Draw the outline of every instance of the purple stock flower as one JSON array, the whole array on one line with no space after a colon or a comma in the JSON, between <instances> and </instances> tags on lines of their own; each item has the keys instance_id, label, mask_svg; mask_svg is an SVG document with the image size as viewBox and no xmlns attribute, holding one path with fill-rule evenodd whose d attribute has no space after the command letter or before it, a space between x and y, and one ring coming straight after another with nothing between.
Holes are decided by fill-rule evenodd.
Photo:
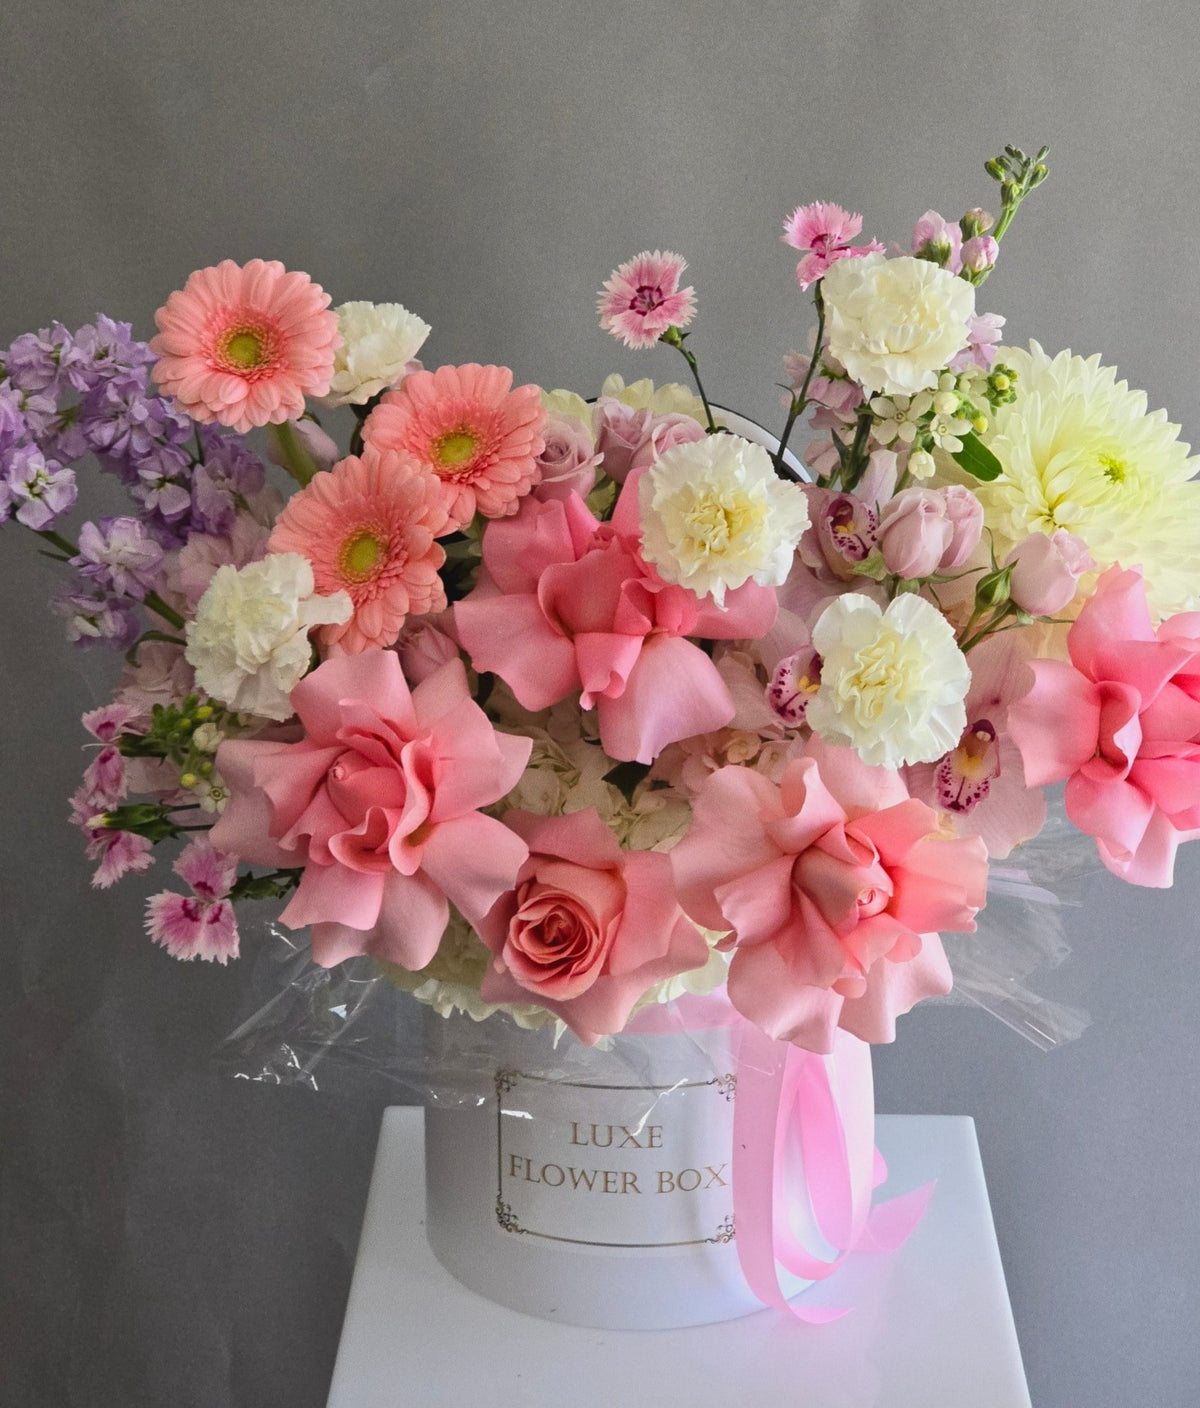
<instances>
[{"instance_id":1,"label":"purple stock flower","mask_svg":"<svg viewBox=\"0 0 1200 1408\"><path fill-rule=\"evenodd\" d=\"M0 522L12 515L26 526L38 531L49 528L58 515L72 508L78 493L74 473L53 460L47 460L36 446L27 443L17 445L3 456L3 468L0 472Z\"/></svg>"},{"instance_id":2,"label":"purple stock flower","mask_svg":"<svg viewBox=\"0 0 1200 1408\"><path fill-rule=\"evenodd\" d=\"M123 371L129 371L148 366L155 360L147 344L133 337L131 324L117 322L103 314L98 314L94 323L85 325L76 331L73 341L78 357L72 364L69 375L72 384L80 391L87 391L101 378Z\"/></svg>"},{"instance_id":3,"label":"purple stock flower","mask_svg":"<svg viewBox=\"0 0 1200 1408\"><path fill-rule=\"evenodd\" d=\"M190 423L173 410L171 403L149 392L145 368L132 371L118 371L99 380L80 405L79 422L88 448L94 452L105 466L121 472L124 466L148 458L163 444L179 444L189 433Z\"/></svg>"},{"instance_id":4,"label":"purple stock flower","mask_svg":"<svg viewBox=\"0 0 1200 1408\"><path fill-rule=\"evenodd\" d=\"M52 609L66 619L68 639L85 648L99 644L105 644L120 650L128 649L140 632L133 607L126 601L111 596L99 583L79 578L51 601Z\"/></svg>"},{"instance_id":5,"label":"purple stock flower","mask_svg":"<svg viewBox=\"0 0 1200 1408\"><path fill-rule=\"evenodd\" d=\"M192 479L192 530L212 534L223 534L228 531L238 510L245 509L248 500L261 491L265 483L265 468L260 460L237 439L206 429L200 433L204 460L195 470Z\"/></svg>"},{"instance_id":6,"label":"purple stock flower","mask_svg":"<svg viewBox=\"0 0 1200 1408\"><path fill-rule=\"evenodd\" d=\"M89 579L113 594L141 600L152 587L163 560L162 548L149 536L145 524L133 517L112 517L83 524L79 536L79 553L71 562L81 577Z\"/></svg>"},{"instance_id":7,"label":"purple stock flower","mask_svg":"<svg viewBox=\"0 0 1200 1408\"><path fill-rule=\"evenodd\" d=\"M56 394L61 384L61 364L64 358L71 361L71 347L70 336L66 328L56 322L51 328L21 335L9 346L2 359L10 380L18 389L29 394L48 393L52 396Z\"/></svg>"},{"instance_id":8,"label":"purple stock flower","mask_svg":"<svg viewBox=\"0 0 1200 1408\"><path fill-rule=\"evenodd\" d=\"M0 383L0 455L14 446L26 436L27 430L21 410L21 399L19 393L8 382Z\"/></svg>"}]
</instances>

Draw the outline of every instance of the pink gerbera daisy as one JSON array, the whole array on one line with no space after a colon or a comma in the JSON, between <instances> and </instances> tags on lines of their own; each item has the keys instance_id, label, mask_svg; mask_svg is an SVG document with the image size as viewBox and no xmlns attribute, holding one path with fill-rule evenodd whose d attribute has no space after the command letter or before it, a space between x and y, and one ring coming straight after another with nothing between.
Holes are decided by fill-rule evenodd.
<instances>
[{"instance_id":1,"label":"pink gerbera daisy","mask_svg":"<svg viewBox=\"0 0 1200 1408\"><path fill-rule=\"evenodd\" d=\"M447 600L438 574L446 555L435 539L449 529L439 481L411 456L367 446L361 458L348 457L315 478L289 501L277 520L269 544L269 551L301 553L312 565L316 592L325 595L344 590L353 602L354 613L345 623L322 626L316 633L319 642L347 654L394 644L408 616L443 610Z\"/></svg>"},{"instance_id":2,"label":"pink gerbera daisy","mask_svg":"<svg viewBox=\"0 0 1200 1408\"><path fill-rule=\"evenodd\" d=\"M340 338L337 315L328 309L330 298L306 273L286 271L280 262L255 259L240 267L231 260L191 273L183 289L173 292L155 316L159 332L149 345L159 358L153 373L164 393L173 397L180 408L198 422L216 421L243 433L255 426L298 418L304 411L306 395L321 396L328 392Z\"/></svg>"},{"instance_id":3,"label":"pink gerbera daisy","mask_svg":"<svg viewBox=\"0 0 1200 1408\"><path fill-rule=\"evenodd\" d=\"M386 394L364 424L364 440L379 450L400 451L416 459L435 479L448 519L446 533L469 523L477 511L489 519L515 513L519 501L540 478L536 458L545 447L541 432L545 419L538 386L526 385L511 389L512 373L507 368L471 364L412 372L397 390Z\"/></svg>"},{"instance_id":4,"label":"pink gerbera daisy","mask_svg":"<svg viewBox=\"0 0 1200 1408\"><path fill-rule=\"evenodd\" d=\"M623 264L605 282L596 302L600 326L632 348L648 348L673 326L682 328L690 322L696 310L696 297L693 287L679 288L679 280L688 265L682 257L671 252L645 251Z\"/></svg>"}]
</instances>

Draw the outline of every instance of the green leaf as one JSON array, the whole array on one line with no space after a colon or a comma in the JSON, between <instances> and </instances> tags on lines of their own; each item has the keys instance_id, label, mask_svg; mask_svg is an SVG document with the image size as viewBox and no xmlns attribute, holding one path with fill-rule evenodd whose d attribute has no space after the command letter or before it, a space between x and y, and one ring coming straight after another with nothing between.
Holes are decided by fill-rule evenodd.
<instances>
[{"instance_id":1,"label":"green leaf","mask_svg":"<svg viewBox=\"0 0 1200 1408\"><path fill-rule=\"evenodd\" d=\"M1002 473L1003 467L998 459L989 448L982 443L975 434L970 433L963 437L962 448L951 456L956 463L968 473L982 481L992 481Z\"/></svg>"}]
</instances>

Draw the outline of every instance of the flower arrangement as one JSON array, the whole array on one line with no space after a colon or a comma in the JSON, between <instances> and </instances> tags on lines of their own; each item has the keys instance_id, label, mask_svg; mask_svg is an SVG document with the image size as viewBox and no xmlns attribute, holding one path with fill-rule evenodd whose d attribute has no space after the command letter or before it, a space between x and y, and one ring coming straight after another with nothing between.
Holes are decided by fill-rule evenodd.
<instances>
[{"instance_id":1,"label":"flower arrangement","mask_svg":"<svg viewBox=\"0 0 1200 1408\"><path fill-rule=\"evenodd\" d=\"M182 840L173 870L187 890L163 889L146 906L149 937L179 959L237 957L237 902L274 896L325 966L365 953L438 1011L509 1012L526 1026L562 1022L587 1044L619 1031L645 1006L723 988L737 1011L771 1037L827 1053L839 1027L869 1042L891 1040L897 1016L952 983L941 934L970 932L986 901L988 869L1040 832L1049 785L1064 782L1067 813L1112 872L1135 884L1169 886L1178 843L1200 836L1200 619L1196 603L1200 480L1177 429L1097 359L1002 344L1003 319L976 306L1014 213L1046 176L1045 156L1009 148L988 164L1002 212L920 217L908 252L861 240L863 217L822 202L799 207L783 224L816 315L809 351L789 353L782 433L746 439L706 394L688 334L699 304L678 254L646 251L612 273L598 296L599 325L632 349L667 343L685 358L696 389L609 377L597 398L521 384L498 365L422 366L429 326L402 306L332 301L308 276L259 259L198 270L162 306L149 344L112 319L20 336L0 358L0 518L28 529L68 573L52 604L76 642L122 650L127 664L112 702L83 716L95 750L71 805L102 887L151 867L155 846ZM67 529L79 462L90 456L129 491L130 512ZM345 454L320 425L318 406L350 406L356 425ZM292 492L280 493L247 437L263 426ZM809 429L803 469L787 447L798 424Z\"/></svg>"}]
</instances>

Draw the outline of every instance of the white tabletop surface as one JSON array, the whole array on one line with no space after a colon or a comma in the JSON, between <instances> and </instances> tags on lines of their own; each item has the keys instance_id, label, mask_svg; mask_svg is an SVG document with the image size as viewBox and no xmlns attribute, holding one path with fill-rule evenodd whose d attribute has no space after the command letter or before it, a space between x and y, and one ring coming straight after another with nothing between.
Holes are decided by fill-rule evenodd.
<instances>
[{"instance_id":1,"label":"white tabletop surface","mask_svg":"<svg viewBox=\"0 0 1200 1408\"><path fill-rule=\"evenodd\" d=\"M938 1185L925 1218L905 1246L891 1256L853 1255L830 1281L805 1293L815 1300L852 1307L851 1313L831 1325L811 1328L768 1310L725 1324L662 1332L596 1331L547 1323L494 1305L461 1286L435 1261L424 1239L421 1110L395 1107L386 1112L328 1408L542 1408L727 1408L791 1408L1030 1408L972 1121L966 1117L880 1116L877 1140L889 1164L888 1192L902 1192L935 1177Z\"/></svg>"}]
</instances>

